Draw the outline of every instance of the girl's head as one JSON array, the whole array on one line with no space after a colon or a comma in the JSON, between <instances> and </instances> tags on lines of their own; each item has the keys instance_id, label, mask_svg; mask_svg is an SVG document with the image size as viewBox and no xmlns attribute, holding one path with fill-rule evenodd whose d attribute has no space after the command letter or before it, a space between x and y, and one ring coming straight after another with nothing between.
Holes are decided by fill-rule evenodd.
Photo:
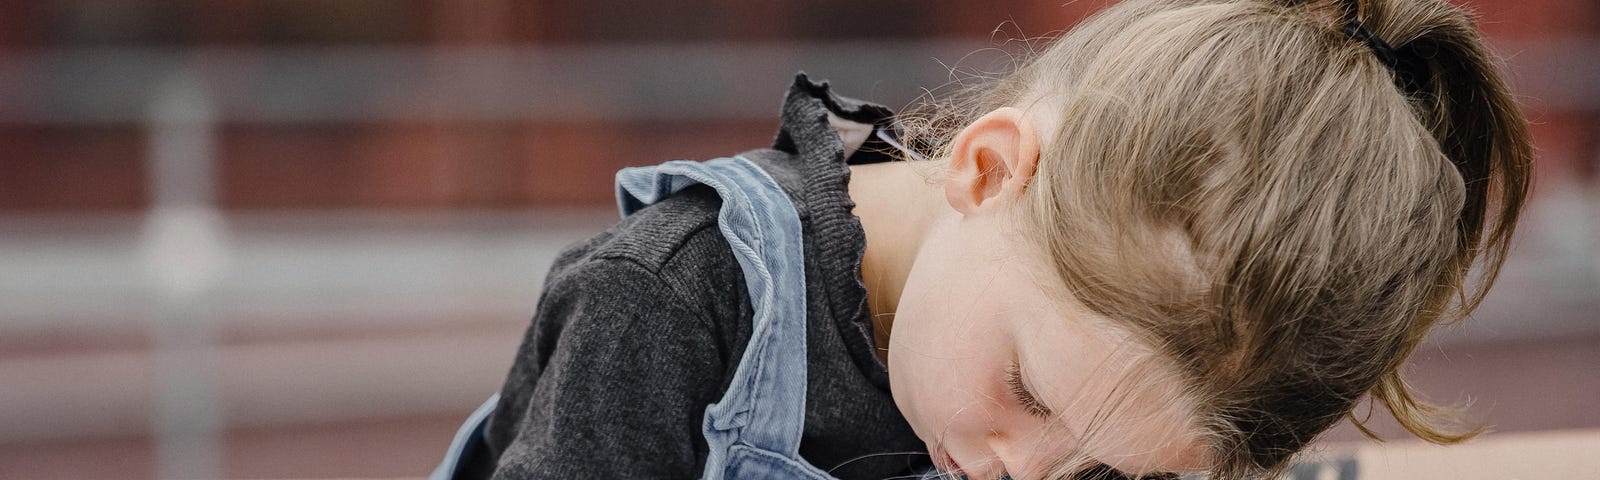
<instances>
[{"instance_id":1,"label":"girl's head","mask_svg":"<svg viewBox=\"0 0 1600 480\"><path fill-rule=\"evenodd\" d=\"M962 217L932 230L902 293L897 321L890 356L897 398L917 432L971 473L1064 474L1096 461L1130 473L1201 469L1220 477L1255 476L1281 468L1292 454L1351 412L1363 395L1383 404L1410 432L1435 443L1457 442L1476 433L1449 430L1446 411L1415 399L1398 370L1431 327L1473 311L1496 276L1527 190L1531 153L1525 124L1466 13L1442 0L1128 0L1089 18L1015 71L954 107L903 115L908 145L948 161L947 198ZM1392 47L1416 78L1401 82L1369 44L1344 30L1354 20ZM1469 287L1469 266L1481 269Z\"/></svg>"}]
</instances>

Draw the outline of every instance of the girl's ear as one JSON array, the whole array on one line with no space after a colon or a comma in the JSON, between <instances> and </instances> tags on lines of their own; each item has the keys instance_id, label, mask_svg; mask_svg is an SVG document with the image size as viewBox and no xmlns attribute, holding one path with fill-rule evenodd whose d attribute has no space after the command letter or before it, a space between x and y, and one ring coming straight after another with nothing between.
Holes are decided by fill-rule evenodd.
<instances>
[{"instance_id":1,"label":"girl's ear","mask_svg":"<svg viewBox=\"0 0 1600 480\"><path fill-rule=\"evenodd\" d=\"M1019 198L1034 175L1039 155L1038 139L1032 121L1023 111L1013 107L1002 107L986 114L962 130L953 141L949 161L947 178L944 188L947 199L954 209L966 215L999 208Z\"/></svg>"}]
</instances>

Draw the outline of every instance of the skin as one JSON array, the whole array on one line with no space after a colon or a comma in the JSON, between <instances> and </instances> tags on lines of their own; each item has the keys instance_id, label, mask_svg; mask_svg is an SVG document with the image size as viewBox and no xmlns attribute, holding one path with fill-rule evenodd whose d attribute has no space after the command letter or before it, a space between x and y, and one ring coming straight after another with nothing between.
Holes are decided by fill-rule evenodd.
<instances>
[{"instance_id":1,"label":"skin","mask_svg":"<svg viewBox=\"0 0 1600 480\"><path fill-rule=\"evenodd\" d=\"M1048 269L1048 257L1029 241L1018 225L1019 204L1039 159L1038 119L1019 109L1006 107L992 111L957 134L942 183L930 183L913 165L902 162L852 167L851 193L868 239L861 273L869 293L880 357L888 364L894 399L941 469L979 478L995 478L1005 472L1016 478L1039 478L1051 462L1081 451L1125 473L1146 473L1203 469L1204 451L1185 409L1170 402L1176 393L1134 382L1121 409L1110 409L1112 392L1139 357L1152 351L1071 297ZM1006 381L1014 363L1025 387L1051 414L1026 406ZM1100 433L1089 444L1084 437L1095 426Z\"/></svg>"}]
</instances>

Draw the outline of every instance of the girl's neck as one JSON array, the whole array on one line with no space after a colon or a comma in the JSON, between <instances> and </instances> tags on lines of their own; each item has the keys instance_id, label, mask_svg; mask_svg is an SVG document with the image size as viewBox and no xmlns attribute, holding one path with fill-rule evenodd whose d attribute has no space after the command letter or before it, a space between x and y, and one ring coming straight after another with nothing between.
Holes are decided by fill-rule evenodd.
<instances>
[{"instance_id":1,"label":"girl's neck","mask_svg":"<svg viewBox=\"0 0 1600 480\"><path fill-rule=\"evenodd\" d=\"M852 173L848 191L856 206L853 213L859 217L866 236L866 247L862 262L862 279L868 293L868 305L873 323L875 350L880 360L887 364L887 352L896 309L908 275L929 229L944 212L950 211L941 188L926 177L923 170L940 167L932 163L889 162L877 164L851 166Z\"/></svg>"}]
</instances>

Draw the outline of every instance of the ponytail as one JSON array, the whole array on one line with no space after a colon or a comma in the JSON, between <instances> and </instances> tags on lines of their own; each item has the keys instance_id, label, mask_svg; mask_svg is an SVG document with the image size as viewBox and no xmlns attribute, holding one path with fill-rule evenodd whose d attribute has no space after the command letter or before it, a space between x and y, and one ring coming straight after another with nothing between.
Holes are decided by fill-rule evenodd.
<instances>
[{"instance_id":1,"label":"ponytail","mask_svg":"<svg viewBox=\"0 0 1600 480\"><path fill-rule=\"evenodd\" d=\"M1410 85L1416 90L1407 92L1405 79L1397 79L1397 85L1460 177L1465 196L1456 225L1456 252L1441 281L1435 304L1452 308L1428 308L1406 333L1401 350L1409 354L1435 324L1464 318L1477 308L1496 279L1507 254L1515 225L1527 197L1533 153L1526 122L1496 70L1474 27L1473 16L1442 0L1341 1L1341 9L1393 48L1402 63L1412 62L1411 72L1399 71L1395 75L1426 75ZM1459 409L1437 406L1418 399L1400 375L1397 364L1383 374L1370 394L1373 400L1384 405L1407 431L1431 443L1450 444L1472 438L1485 428L1451 431L1443 426L1459 418ZM1469 287L1469 269L1475 262L1482 265L1475 287ZM1352 414L1352 423L1371 438L1379 438Z\"/></svg>"}]
</instances>

